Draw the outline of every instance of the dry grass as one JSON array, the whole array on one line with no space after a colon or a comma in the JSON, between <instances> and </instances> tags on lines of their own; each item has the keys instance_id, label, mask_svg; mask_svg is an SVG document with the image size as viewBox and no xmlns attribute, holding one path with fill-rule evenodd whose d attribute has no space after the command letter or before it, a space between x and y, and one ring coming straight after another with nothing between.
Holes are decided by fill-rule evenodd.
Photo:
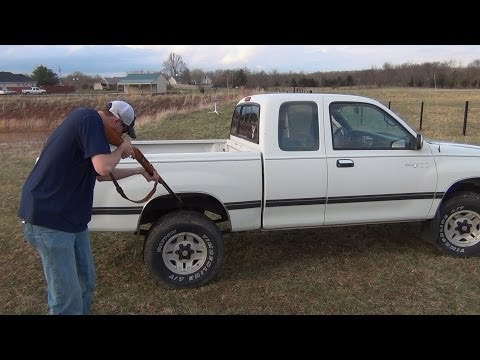
<instances>
[{"instance_id":1,"label":"dry grass","mask_svg":"<svg viewBox=\"0 0 480 360\"><path fill-rule=\"evenodd\" d=\"M480 259L460 259L443 256L436 249L418 239L419 223L360 226L277 232L250 232L230 234L225 237L225 259L217 279L203 288L188 290L165 290L157 286L147 275L140 258L133 259L136 236L124 233L92 233L92 244L97 270L97 286L93 307L93 314L158 314L162 315L193 314L480 314ZM0 133L0 160L3 169L0 173L0 287L0 314L44 314L46 310L45 286L39 258L32 248L25 243L16 214L21 187L46 136L46 132L7 132L2 126ZM207 113L213 109L212 102L191 95L165 101L160 107L159 98L149 97L133 100L141 113L142 126L138 130L139 139L184 138L223 138L228 136L230 118L234 103L242 96L219 102L220 115ZM421 100L425 100L424 133L427 137L480 144L480 134L472 132L465 138L461 135L464 101L469 100L473 125L480 102L480 93L475 91L443 91L396 89L356 89L346 92L368 95L386 104L391 100L393 108L416 128ZM45 114L57 113L55 109L72 107L74 103L60 104L61 100L44 99L52 108L43 107ZM183 110L194 103L202 109L188 113L177 113L173 104L179 104ZM35 128L24 118L25 129ZM102 105L105 100L92 100Z\"/></svg>"},{"instance_id":2,"label":"dry grass","mask_svg":"<svg viewBox=\"0 0 480 360\"><path fill-rule=\"evenodd\" d=\"M114 94L104 95L74 95L28 96L12 96L0 97L0 132L50 131L57 127L67 113L77 107L88 107L103 109L108 101L120 99L129 102L135 109L138 121L136 125L139 127L175 113L184 113L213 107L213 98L223 103L237 101L246 94L243 90L208 92L204 94L178 94L165 96L161 95L152 96L144 95L128 95L122 94L118 96Z\"/></svg>"}]
</instances>

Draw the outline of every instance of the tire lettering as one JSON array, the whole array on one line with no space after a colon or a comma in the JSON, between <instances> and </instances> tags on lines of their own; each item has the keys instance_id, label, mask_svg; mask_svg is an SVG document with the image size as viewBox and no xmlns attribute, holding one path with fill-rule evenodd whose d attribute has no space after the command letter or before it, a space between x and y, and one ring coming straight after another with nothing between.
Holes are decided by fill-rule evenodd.
<instances>
[{"instance_id":1,"label":"tire lettering","mask_svg":"<svg viewBox=\"0 0 480 360\"><path fill-rule=\"evenodd\" d=\"M439 236L443 246L444 246L449 250L458 253L465 253L465 249L460 247L458 247L450 243L445 236L444 227L447 220L450 215L462 210L466 207L464 206L460 206L451 210L449 214L448 213L441 219L439 227Z\"/></svg>"},{"instance_id":2,"label":"tire lettering","mask_svg":"<svg viewBox=\"0 0 480 360\"><path fill-rule=\"evenodd\" d=\"M173 273L167 277L170 281L179 283L182 282L193 282L203 278L208 275L211 270L212 265L215 264L216 258L215 248L214 244L210 239L208 235L197 232L196 234L200 236L203 241L204 241L207 248L207 254L206 260L201 269L199 269L194 273L185 276L181 276L177 274ZM165 235L159 242L156 251L160 254L166 242L179 232L176 228Z\"/></svg>"}]
</instances>

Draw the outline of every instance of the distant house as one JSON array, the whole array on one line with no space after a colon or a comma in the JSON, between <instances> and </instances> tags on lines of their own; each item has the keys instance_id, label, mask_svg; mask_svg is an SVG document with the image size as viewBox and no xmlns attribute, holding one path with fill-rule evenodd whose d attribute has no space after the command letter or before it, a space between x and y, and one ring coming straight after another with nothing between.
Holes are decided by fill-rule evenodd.
<instances>
[{"instance_id":1,"label":"distant house","mask_svg":"<svg viewBox=\"0 0 480 360\"><path fill-rule=\"evenodd\" d=\"M124 93L129 94L151 94L166 93L167 80L159 73L154 73L152 74L129 74L124 78L117 83L119 87L123 85Z\"/></svg>"},{"instance_id":2,"label":"distant house","mask_svg":"<svg viewBox=\"0 0 480 360\"><path fill-rule=\"evenodd\" d=\"M168 80L168 83L173 86L183 84L183 79L179 76L170 76Z\"/></svg>"},{"instance_id":3,"label":"distant house","mask_svg":"<svg viewBox=\"0 0 480 360\"><path fill-rule=\"evenodd\" d=\"M102 83L94 83L93 89L96 91L101 91L105 88L102 85Z\"/></svg>"},{"instance_id":4,"label":"distant house","mask_svg":"<svg viewBox=\"0 0 480 360\"><path fill-rule=\"evenodd\" d=\"M20 92L21 89L34 86L38 84L33 80L29 77L25 75L21 74L14 74L10 72L6 72L0 71L0 88L6 88Z\"/></svg>"},{"instance_id":5,"label":"distant house","mask_svg":"<svg viewBox=\"0 0 480 360\"><path fill-rule=\"evenodd\" d=\"M123 86L119 86L118 83L121 80L125 79L125 77L111 77L107 78L103 78L101 82L102 86L104 90L111 90L116 91L123 92Z\"/></svg>"},{"instance_id":6,"label":"distant house","mask_svg":"<svg viewBox=\"0 0 480 360\"><path fill-rule=\"evenodd\" d=\"M212 79L209 77L205 75L202 79L201 81L201 85L212 85Z\"/></svg>"}]
</instances>

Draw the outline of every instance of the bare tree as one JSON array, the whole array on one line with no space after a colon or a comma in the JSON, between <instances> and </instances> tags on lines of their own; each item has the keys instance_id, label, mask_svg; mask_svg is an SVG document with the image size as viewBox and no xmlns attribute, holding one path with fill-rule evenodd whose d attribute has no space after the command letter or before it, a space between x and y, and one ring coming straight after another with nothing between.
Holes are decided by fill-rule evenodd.
<instances>
[{"instance_id":1,"label":"bare tree","mask_svg":"<svg viewBox=\"0 0 480 360\"><path fill-rule=\"evenodd\" d=\"M480 88L480 60L478 59L477 59L472 62L468 64L467 71L467 75L466 73L467 78L471 79L471 83L472 87Z\"/></svg>"},{"instance_id":2,"label":"bare tree","mask_svg":"<svg viewBox=\"0 0 480 360\"><path fill-rule=\"evenodd\" d=\"M480 59L477 59L472 62L468 64L468 67L475 68L480 68Z\"/></svg>"},{"instance_id":3,"label":"bare tree","mask_svg":"<svg viewBox=\"0 0 480 360\"><path fill-rule=\"evenodd\" d=\"M204 71L200 69L193 69L191 72L191 77L194 82L195 80L196 85L201 85L202 80L204 79L205 75Z\"/></svg>"},{"instance_id":4,"label":"bare tree","mask_svg":"<svg viewBox=\"0 0 480 360\"><path fill-rule=\"evenodd\" d=\"M98 74L91 76L78 71L76 71L63 77L62 77L61 81L64 85L68 85L72 86L72 85L78 88L89 88L93 89L94 83L101 82L102 78L103 77Z\"/></svg>"},{"instance_id":5,"label":"bare tree","mask_svg":"<svg viewBox=\"0 0 480 360\"><path fill-rule=\"evenodd\" d=\"M167 60L163 62L163 73L173 77L174 76L181 76L183 72L186 68L186 64L185 63L180 55L171 52Z\"/></svg>"}]
</instances>

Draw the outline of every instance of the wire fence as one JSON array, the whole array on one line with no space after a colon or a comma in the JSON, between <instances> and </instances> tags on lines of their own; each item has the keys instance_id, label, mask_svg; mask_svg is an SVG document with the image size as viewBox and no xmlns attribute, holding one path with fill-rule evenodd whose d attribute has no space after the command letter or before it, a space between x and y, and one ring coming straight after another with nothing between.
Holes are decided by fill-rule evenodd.
<instances>
[{"instance_id":1,"label":"wire fence","mask_svg":"<svg viewBox=\"0 0 480 360\"><path fill-rule=\"evenodd\" d=\"M456 134L469 135L480 135L480 103L476 102L471 102L467 100L463 102L443 102L439 104L434 102L407 100L393 102L390 100L386 106L419 131L426 130L436 131L441 127L447 127L449 131Z\"/></svg>"}]
</instances>

